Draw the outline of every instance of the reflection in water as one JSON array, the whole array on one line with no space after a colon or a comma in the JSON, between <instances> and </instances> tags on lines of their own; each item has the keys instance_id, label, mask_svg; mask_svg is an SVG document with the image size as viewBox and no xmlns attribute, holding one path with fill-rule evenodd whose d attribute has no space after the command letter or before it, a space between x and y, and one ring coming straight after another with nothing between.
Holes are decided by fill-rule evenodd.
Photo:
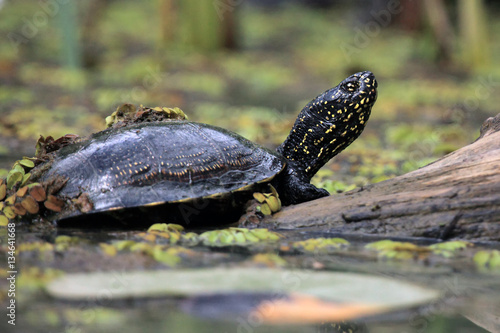
<instances>
[{"instance_id":1,"label":"reflection in water","mask_svg":"<svg viewBox=\"0 0 500 333\"><path fill-rule=\"evenodd\" d=\"M170 332L211 332L215 330L223 332L339 332L343 331L396 333L407 332L498 332L500 325L500 280L494 272L479 273L471 260L475 252L481 250L481 245L465 249L456 256L448 258L433 254L423 259L399 260L381 259L377 254L366 249L367 239L347 238L349 246L325 248L311 253L299 250L286 250L295 241L334 235L291 231L280 231L285 237L274 243L255 244L251 246L229 246L213 247L198 245L185 245L189 251L179 251L178 266L171 267L156 260L150 251L184 248L178 244L163 243L158 236L152 244L136 236L138 232L88 232L65 230L63 235L72 237L71 242L62 247L55 234L41 234L24 231L19 233L18 243L20 268L19 297L31 307L19 309L19 330L24 332L79 330L87 332L101 332L103 327L122 333L135 332L145 329L161 331L168 327ZM413 309L359 318L339 323L265 324L256 316L251 316L252 309L267 301L285 301L291 299L290 295L281 293L236 293L225 295L198 295L186 298L170 297L157 298L139 297L119 301L107 298L106 302L78 301L69 302L48 298L42 293L32 292L62 272L76 272L117 271L125 278L133 271L177 272L182 268L232 267L236 270L244 267L257 272L264 265L272 266L273 262L254 261L255 256L270 253L281 258L281 265L298 270L316 268L315 272L353 272L366 277L381 277L386 280L408 282L442 291L445 298ZM111 255L101 244L112 245L125 239L132 241L130 248L123 248ZM168 286L172 281L160 279L155 284ZM306 312L311 304L322 306L321 302L309 303L300 312ZM1 321L0 331L5 332L6 321ZM314 294L321 298L321 288ZM383 294L392 290L379 290ZM275 266L278 271L285 269ZM204 284L199 282L196 287Z\"/></svg>"}]
</instances>

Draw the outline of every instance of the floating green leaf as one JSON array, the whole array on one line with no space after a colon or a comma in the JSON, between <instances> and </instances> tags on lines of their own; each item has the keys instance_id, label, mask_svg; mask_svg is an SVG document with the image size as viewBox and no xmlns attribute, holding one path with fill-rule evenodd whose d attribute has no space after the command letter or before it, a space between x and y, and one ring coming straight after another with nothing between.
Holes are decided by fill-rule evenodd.
<instances>
[{"instance_id":1,"label":"floating green leaf","mask_svg":"<svg viewBox=\"0 0 500 333\"><path fill-rule=\"evenodd\" d=\"M326 251L332 249L337 249L349 246L350 243L346 240L341 238L313 238L302 241L298 241L291 244L293 248L309 252Z\"/></svg>"},{"instance_id":2,"label":"floating green leaf","mask_svg":"<svg viewBox=\"0 0 500 333\"><path fill-rule=\"evenodd\" d=\"M448 242L438 243L428 246L429 250L430 248L434 254L438 254L448 258L451 257L457 252L473 245L472 243L464 241L450 241Z\"/></svg>"},{"instance_id":3,"label":"floating green leaf","mask_svg":"<svg viewBox=\"0 0 500 333\"><path fill-rule=\"evenodd\" d=\"M479 251L475 254L473 259L477 266L482 269L500 270L500 251L496 250L482 250L480 251Z\"/></svg>"},{"instance_id":4,"label":"floating green leaf","mask_svg":"<svg viewBox=\"0 0 500 333\"><path fill-rule=\"evenodd\" d=\"M180 225L176 224L157 223L152 225L148 228L148 232L155 231L165 231L163 232L169 231L173 231L180 232L184 230L184 227Z\"/></svg>"},{"instance_id":5,"label":"floating green leaf","mask_svg":"<svg viewBox=\"0 0 500 333\"><path fill-rule=\"evenodd\" d=\"M378 252L380 257L383 257L393 259L411 259L416 257L419 255L426 255L430 253L430 249L427 247L423 247L407 242L400 242L389 240L380 241L369 243L365 246L365 248L374 250Z\"/></svg>"},{"instance_id":6,"label":"floating green leaf","mask_svg":"<svg viewBox=\"0 0 500 333\"><path fill-rule=\"evenodd\" d=\"M263 264L270 267L283 267L287 265L287 261L281 257L277 254L273 253L261 253L254 255L251 259L252 263Z\"/></svg>"},{"instance_id":7,"label":"floating green leaf","mask_svg":"<svg viewBox=\"0 0 500 333\"><path fill-rule=\"evenodd\" d=\"M181 225L173 224L158 223L151 225L147 232L143 232L136 235L141 239L145 241L154 243L158 241L165 243L165 239L171 244L175 244L181 240L185 240L190 243L194 242L192 233L187 237L181 232L185 229Z\"/></svg>"},{"instance_id":8,"label":"floating green leaf","mask_svg":"<svg viewBox=\"0 0 500 333\"><path fill-rule=\"evenodd\" d=\"M67 250L70 246L75 245L84 241L82 238L69 236L65 235L61 235L57 237L56 236L55 243L56 247L56 251L62 251Z\"/></svg>"},{"instance_id":9,"label":"floating green leaf","mask_svg":"<svg viewBox=\"0 0 500 333\"><path fill-rule=\"evenodd\" d=\"M25 158L19 161L20 166L21 165L31 169L32 167L33 169L35 165L33 161Z\"/></svg>"},{"instance_id":10,"label":"floating green leaf","mask_svg":"<svg viewBox=\"0 0 500 333\"><path fill-rule=\"evenodd\" d=\"M104 243L100 243L99 246L102 252L103 252L107 255L112 257L116 256L117 252L117 248L114 246L110 244Z\"/></svg>"},{"instance_id":11,"label":"floating green leaf","mask_svg":"<svg viewBox=\"0 0 500 333\"><path fill-rule=\"evenodd\" d=\"M57 236L55 240L55 244L72 243L74 243L73 244L78 242L78 238L77 237L73 237L65 235L59 235L61 236Z\"/></svg>"},{"instance_id":12,"label":"floating green leaf","mask_svg":"<svg viewBox=\"0 0 500 333\"><path fill-rule=\"evenodd\" d=\"M0 226L3 226L4 227L8 225L9 221L9 219L4 215L0 215Z\"/></svg>"},{"instance_id":13,"label":"floating green leaf","mask_svg":"<svg viewBox=\"0 0 500 333\"><path fill-rule=\"evenodd\" d=\"M14 173L19 172L23 174L25 173L25 171L23 167L16 162L13 167L10 171L9 173Z\"/></svg>"},{"instance_id":14,"label":"floating green leaf","mask_svg":"<svg viewBox=\"0 0 500 333\"><path fill-rule=\"evenodd\" d=\"M165 249L160 246L155 246L152 252L152 256L156 261L160 262L169 266L174 266L178 264L181 260L177 253L178 252L171 248Z\"/></svg>"},{"instance_id":15,"label":"floating green leaf","mask_svg":"<svg viewBox=\"0 0 500 333\"><path fill-rule=\"evenodd\" d=\"M132 252L140 252L150 254L152 254L154 246L152 244L143 242L137 242L127 247L126 247L122 250L128 250Z\"/></svg>"},{"instance_id":16,"label":"floating green leaf","mask_svg":"<svg viewBox=\"0 0 500 333\"><path fill-rule=\"evenodd\" d=\"M2 209L3 214L9 219L13 219L17 216L16 215L12 209L11 207L7 206Z\"/></svg>"},{"instance_id":17,"label":"floating green leaf","mask_svg":"<svg viewBox=\"0 0 500 333\"><path fill-rule=\"evenodd\" d=\"M263 228L259 228L255 229L252 229L248 230L249 233L256 236L259 240L267 240L276 241L283 237L281 234L274 232L267 230L269 229Z\"/></svg>"},{"instance_id":18,"label":"floating green leaf","mask_svg":"<svg viewBox=\"0 0 500 333\"><path fill-rule=\"evenodd\" d=\"M270 196L269 198L266 198L266 202L270 209L272 213L278 212L281 208L281 202L279 198L274 196Z\"/></svg>"},{"instance_id":19,"label":"floating green leaf","mask_svg":"<svg viewBox=\"0 0 500 333\"><path fill-rule=\"evenodd\" d=\"M35 251L39 252L52 251L54 250L54 245L50 243L46 242L43 242L38 241L34 242L24 243L19 244L18 249L19 252L30 251Z\"/></svg>"},{"instance_id":20,"label":"floating green leaf","mask_svg":"<svg viewBox=\"0 0 500 333\"><path fill-rule=\"evenodd\" d=\"M200 240L206 245L216 246L233 245L237 244L240 245L252 243L256 243L262 241L274 241L278 240L283 236L278 233L263 228L257 229L235 228L228 228L228 229L208 231L199 235Z\"/></svg>"},{"instance_id":21,"label":"floating green leaf","mask_svg":"<svg viewBox=\"0 0 500 333\"><path fill-rule=\"evenodd\" d=\"M7 187L8 189L12 189L18 182L22 181L24 174L24 170L23 172L15 171L14 172L10 171L7 177Z\"/></svg>"},{"instance_id":22,"label":"floating green leaf","mask_svg":"<svg viewBox=\"0 0 500 333\"><path fill-rule=\"evenodd\" d=\"M21 182L21 186L23 186L27 183L31 176L31 173L29 173L25 174L22 178Z\"/></svg>"},{"instance_id":23,"label":"floating green leaf","mask_svg":"<svg viewBox=\"0 0 500 333\"><path fill-rule=\"evenodd\" d=\"M253 193L253 195L254 199L260 203L263 203L264 202L266 198L265 197L262 193L258 192L257 192Z\"/></svg>"},{"instance_id":24,"label":"floating green leaf","mask_svg":"<svg viewBox=\"0 0 500 333\"><path fill-rule=\"evenodd\" d=\"M4 199L6 195L6 192L7 188L6 184L1 184L0 187L0 201Z\"/></svg>"},{"instance_id":25,"label":"floating green leaf","mask_svg":"<svg viewBox=\"0 0 500 333\"><path fill-rule=\"evenodd\" d=\"M119 241L113 242L113 244L117 249L119 251L130 249L136 242L132 240L121 240L123 241Z\"/></svg>"},{"instance_id":26,"label":"floating green leaf","mask_svg":"<svg viewBox=\"0 0 500 333\"><path fill-rule=\"evenodd\" d=\"M102 290L112 290L113 299L122 299L152 297L184 297L208 294L233 293L243 292L250 293L298 293L338 302L357 302L377 305L385 310L398 309L424 304L434 301L440 297L439 291L384 277L342 272L280 269L272 268L226 268L208 268L143 271L128 272L123 277L127 284L125 288L115 288L116 272L101 272L68 274L51 282L46 289L52 297L71 300L84 300L102 296Z\"/></svg>"},{"instance_id":27,"label":"floating green leaf","mask_svg":"<svg viewBox=\"0 0 500 333\"><path fill-rule=\"evenodd\" d=\"M279 211L281 208L281 202L278 194L275 188L271 185L268 185L272 193L263 193L257 192L253 193L253 197L260 205L256 207L256 211L261 213L264 215L268 216Z\"/></svg>"},{"instance_id":28,"label":"floating green leaf","mask_svg":"<svg viewBox=\"0 0 500 333\"><path fill-rule=\"evenodd\" d=\"M267 203L265 203L259 206L259 208L260 212L264 215L268 216L272 214L272 210L271 209Z\"/></svg>"}]
</instances>

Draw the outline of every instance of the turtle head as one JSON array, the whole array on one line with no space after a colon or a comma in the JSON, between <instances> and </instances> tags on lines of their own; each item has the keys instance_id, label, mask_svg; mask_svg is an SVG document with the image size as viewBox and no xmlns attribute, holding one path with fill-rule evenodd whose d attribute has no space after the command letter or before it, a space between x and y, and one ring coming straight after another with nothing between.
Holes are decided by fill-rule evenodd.
<instances>
[{"instance_id":1,"label":"turtle head","mask_svg":"<svg viewBox=\"0 0 500 333\"><path fill-rule=\"evenodd\" d=\"M326 106L334 107L338 109L345 108L345 103L352 108L347 108L347 112L361 113L365 110L370 113L371 109L377 98L377 90L378 84L372 72L368 71L364 71L352 75L342 81L335 87L318 96L313 102L320 102L322 99ZM359 106L355 105L359 102ZM358 111L359 107L362 111Z\"/></svg>"},{"instance_id":2,"label":"turtle head","mask_svg":"<svg viewBox=\"0 0 500 333\"><path fill-rule=\"evenodd\" d=\"M341 82L337 86L322 93L306 105L299 114L289 135L282 145L277 149L288 161L291 167L295 169L297 176L308 182L324 164L352 143L362 132L371 113L371 109L377 98L377 82L373 74L369 70L352 75Z\"/></svg>"}]
</instances>

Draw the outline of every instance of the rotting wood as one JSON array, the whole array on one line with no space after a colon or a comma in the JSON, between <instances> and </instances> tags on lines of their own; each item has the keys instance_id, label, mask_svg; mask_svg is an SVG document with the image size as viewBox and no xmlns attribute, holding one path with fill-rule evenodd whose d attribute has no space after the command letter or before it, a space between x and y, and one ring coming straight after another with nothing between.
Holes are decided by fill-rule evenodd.
<instances>
[{"instance_id":1,"label":"rotting wood","mask_svg":"<svg viewBox=\"0 0 500 333\"><path fill-rule=\"evenodd\" d=\"M500 241L500 114L486 120L481 129L481 135L476 141L422 168L389 180L344 193L330 196L298 205L286 207L280 212L264 220L262 224L276 228L302 228L306 227L328 232L356 234L375 234L384 236L413 237L426 237L440 239L464 239L478 241Z\"/></svg>"}]
</instances>

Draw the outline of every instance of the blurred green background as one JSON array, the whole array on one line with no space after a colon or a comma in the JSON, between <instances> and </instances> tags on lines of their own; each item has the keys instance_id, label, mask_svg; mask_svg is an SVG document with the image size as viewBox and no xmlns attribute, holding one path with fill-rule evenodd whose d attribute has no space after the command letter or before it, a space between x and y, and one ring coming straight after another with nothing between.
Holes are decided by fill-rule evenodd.
<instances>
[{"instance_id":1,"label":"blurred green background","mask_svg":"<svg viewBox=\"0 0 500 333\"><path fill-rule=\"evenodd\" d=\"M272 149L285 139L299 111L311 99L355 72L370 69L379 81L379 97L364 133L345 151L328 163L312 181L333 193L376 182L411 171L475 140L484 119L499 113L500 95L500 6L497 1L459 0L155 0L148 1L114 0L0 0L0 177L4 176L15 160L35 154L35 143L40 135L58 137L68 133L85 136L105 128L105 118L123 103L151 106L181 107L193 121L210 123L233 130ZM144 302L136 300L114 307L105 302L69 303L56 301L38 291L62 272L125 269L164 269L166 265L139 251L122 253L114 259L103 251L105 242L131 238L132 234L100 233L82 235L77 233L46 237L33 233L18 233L21 275L17 285L26 294L20 294L19 323L30 331L40 331L43 326L62 327L68 331L138 331L147 328L174 331L220 331L232 331L235 325L196 319L180 312L172 300ZM494 313L498 296L493 292L496 276L469 272L470 266L461 256L453 265L436 259L411 261L402 266L371 262L358 246L354 256L330 254L318 261L310 254L285 256L292 267L322 269L322 259L327 264L325 270L345 270L424 281L426 285L444 288L453 301L461 302L461 290L467 288L466 297L487 292L494 302L464 300L479 315ZM478 328L459 315L443 319L439 315L446 304L431 304L420 312L390 316L375 324L374 332L480 332ZM174 255L182 260L181 267L232 265L279 265L270 261L258 263L252 252L196 250ZM269 331L305 331L303 325L282 328L273 326ZM7 290L6 270L1 287ZM310 235L300 232L301 239Z\"/></svg>"},{"instance_id":2,"label":"blurred green background","mask_svg":"<svg viewBox=\"0 0 500 333\"><path fill-rule=\"evenodd\" d=\"M481 124L487 117L497 114L500 100L500 41L494 37L500 35L499 7L495 1L464 0L450 1L416 1L406 0L352 1L176 0L135 1L87 0L0 1L0 169L0 177L19 157L34 155L34 144L40 135L58 137L68 133L85 135L104 129L104 118L123 102L148 106L178 106L194 121L205 122L228 128L273 149L284 140L299 111L308 101L354 72L367 69L375 73L379 83L379 97L365 132L354 144L328 164L313 181L333 192L383 180L415 169L474 140Z\"/></svg>"}]
</instances>

